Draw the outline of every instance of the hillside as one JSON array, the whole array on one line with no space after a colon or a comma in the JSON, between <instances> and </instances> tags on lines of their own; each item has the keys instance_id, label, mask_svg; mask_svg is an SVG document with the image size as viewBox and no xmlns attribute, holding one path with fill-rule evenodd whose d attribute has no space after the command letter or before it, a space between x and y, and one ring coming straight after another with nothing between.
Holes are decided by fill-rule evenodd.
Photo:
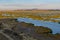
<instances>
[{"instance_id":1,"label":"hillside","mask_svg":"<svg viewBox=\"0 0 60 40\"><path fill-rule=\"evenodd\" d=\"M49 28L42 26L33 26L35 25L31 23L19 22L15 19L0 19L0 40L60 40L60 34L56 33L58 34L52 34L53 31ZM54 27L54 26L53 25L53 27Z\"/></svg>"}]
</instances>

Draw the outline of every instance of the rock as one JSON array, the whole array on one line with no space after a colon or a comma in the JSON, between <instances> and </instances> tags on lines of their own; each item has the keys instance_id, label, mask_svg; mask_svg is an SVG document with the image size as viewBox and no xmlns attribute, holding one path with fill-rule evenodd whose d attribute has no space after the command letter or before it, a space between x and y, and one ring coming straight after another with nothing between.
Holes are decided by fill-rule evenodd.
<instances>
[{"instance_id":1,"label":"rock","mask_svg":"<svg viewBox=\"0 0 60 40\"><path fill-rule=\"evenodd\" d=\"M48 28L41 26L34 26L34 24L22 22L15 21L18 19L0 19L0 28L1 30L0 31L3 30L2 32L4 33L2 34L5 34L14 40L60 40L60 34L52 34L52 30L49 28ZM6 40L9 40L4 37L6 36L3 35L3 36L0 37L1 39L2 40L6 39Z\"/></svg>"},{"instance_id":2,"label":"rock","mask_svg":"<svg viewBox=\"0 0 60 40\"><path fill-rule=\"evenodd\" d=\"M52 33L52 30L46 27L40 26L35 26L35 32L39 34L47 34Z\"/></svg>"}]
</instances>

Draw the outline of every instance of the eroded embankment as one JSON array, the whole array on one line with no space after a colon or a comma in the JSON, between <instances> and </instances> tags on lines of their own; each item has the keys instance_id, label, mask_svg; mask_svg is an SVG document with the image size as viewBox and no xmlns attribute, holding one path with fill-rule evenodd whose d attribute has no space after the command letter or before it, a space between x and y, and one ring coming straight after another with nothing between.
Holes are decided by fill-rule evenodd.
<instances>
[{"instance_id":1,"label":"eroded embankment","mask_svg":"<svg viewBox=\"0 0 60 40\"><path fill-rule=\"evenodd\" d=\"M7 35L11 38L13 39L11 40L18 40L16 39L21 40L60 40L60 34L54 34L56 35L52 34L52 30L48 28L41 26L34 26L34 24L22 22L18 22L17 19L0 19L0 30L4 30L2 32Z\"/></svg>"}]
</instances>

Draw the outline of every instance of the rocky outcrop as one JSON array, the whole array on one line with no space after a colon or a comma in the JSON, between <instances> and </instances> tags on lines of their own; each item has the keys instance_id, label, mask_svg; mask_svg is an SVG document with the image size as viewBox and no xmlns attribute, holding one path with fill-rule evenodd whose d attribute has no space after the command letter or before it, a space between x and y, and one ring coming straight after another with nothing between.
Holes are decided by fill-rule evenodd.
<instances>
[{"instance_id":1,"label":"rocky outcrop","mask_svg":"<svg viewBox=\"0 0 60 40\"><path fill-rule=\"evenodd\" d=\"M4 38L3 40L6 39L7 40L9 39L14 40L60 40L60 34L54 34L56 35L52 34L52 30L48 28L41 26L34 26L34 24L22 22L18 22L17 19L0 19L0 33L4 36L0 37L1 39ZM8 36L9 37L7 37L7 36ZM5 37L6 37L6 38L5 38Z\"/></svg>"}]
</instances>

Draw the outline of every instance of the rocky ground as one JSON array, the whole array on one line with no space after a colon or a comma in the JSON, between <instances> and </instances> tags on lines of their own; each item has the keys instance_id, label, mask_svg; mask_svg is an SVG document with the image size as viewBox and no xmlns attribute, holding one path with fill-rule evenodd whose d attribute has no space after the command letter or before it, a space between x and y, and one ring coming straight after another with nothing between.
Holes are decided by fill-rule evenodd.
<instances>
[{"instance_id":1,"label":"rocky ground","mask_svg":"<svg viewBox=\"0 0 60 40\"><path fill-rule=\"evenodd\" d=\"M0 19L0 40L60 40L60 34L56 33L58 34L52 34L52 30L48 28L46 28L42 26L38 27L40 26L34 26L34 24L22 22L18 22L17 19Z\"/></svg>"}]
</instances>

